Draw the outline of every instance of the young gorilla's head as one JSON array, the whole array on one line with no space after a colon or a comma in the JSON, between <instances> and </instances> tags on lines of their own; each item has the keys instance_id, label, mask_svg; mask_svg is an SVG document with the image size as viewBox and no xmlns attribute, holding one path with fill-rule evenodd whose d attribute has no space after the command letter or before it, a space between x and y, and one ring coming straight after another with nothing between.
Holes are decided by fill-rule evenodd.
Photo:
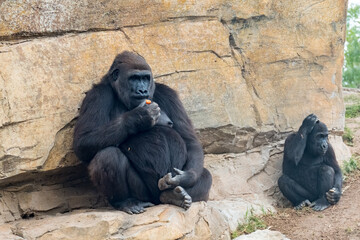
<instances>
[{"instance_id":1,"label":"young gorilla's head","mask_svg":"<svg viewBox=\"0 0 360 240\"><path fill-rule=\"evenodd\" d=\"M130 110L134 108L140 104L145 99L152 99L155 89L155 85L152 74L150 66L146 63L145 59L141 56L131 52L125 51L118 55L117 55L105 79L108 80L118 97L125 106Z\"/></svg>"},{"instance_id":2,"label":"young gorilla's head","mask_svg":"<svg viewBox=\"0 0 360 240\"><path fill-rule=\"evenodd\" d=\"M311 153L312 155L319 156L323 155L327 152L328 148L328 131L327 126L323 123L319 121L315 125L313 129L309 135L308 136L306 147L307 148L307 152Z\"/></svg>"},{"instance_id":3,"label":"young gorilla's head","mask_svg":"<svg viewBox=\"0 0 360 240\"><path fill-rule=\"evenodd\" d=\"M173 123L172 121L164 111L161 111L161 114L156 125L169 127L171 128L173 127Z\"/></svg>"}]
</instances>

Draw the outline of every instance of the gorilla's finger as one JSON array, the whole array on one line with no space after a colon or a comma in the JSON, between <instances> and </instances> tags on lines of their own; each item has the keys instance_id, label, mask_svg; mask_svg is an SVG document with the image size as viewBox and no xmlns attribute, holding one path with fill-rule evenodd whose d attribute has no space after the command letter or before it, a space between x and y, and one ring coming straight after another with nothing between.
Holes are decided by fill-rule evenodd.
<instances>
[{"instance_id":1,"label":"gorilla's finger","mask_svg":"<svg viewBox=\"0 0 360 240\"><path fill-rule=\"evenodd\" d=\"M180 170L181 169L174 168L174 170L177 174L182 175L180 174L184 174L184 171Z\"/></svg>"},{"instance_id":2,"label":"gorilla's finger","mask_svg":"<svg viewBox=\"0 0 360 240\"><path fill-rule=\"evenodd\" d=\"M136 209L132 209L132 213L137 214L141 213Z\"/></svg>"},{"instance_id":3,"label":"gorilla's finger","mask_svg":"<svg viewBox=\"0 0 360 240\"><path fill-rule=\"evenodd\" d=\"M150 202L143 202L141 205L141 207L147 208L145 207L150 207L154 206L154 204Z\"/></svg>"},{"instance_id":4,"label":"gorilla's finger","mask_svg":"<svg viewBox=\"0 0 360 240\"><path fill-rule=\"evenodd\" d=\"M142 107L146 105L146 100L143 100L139 105L138 107Z\"/></svg>"},{"instance_id":5,"label":"gorilla's finger","mask_svg":"<svg viewBox=\"0 0 360 240\"><path fill-rule=\"evenodd\" d=\"M174 186L175 185L176 187L179 183L180 182L179 175L178 175L174 177L173 177L167 181L167 183Z\"/></svg>"},{"instance_id":6,"label":"gorilla's finger","mask_svg":"<svg viewBox=\"0 0 360 240\"><path fill-rule=\"evenodd\" d=\"M131 215L133 215L133 213L130 209L126 207L127 208L123 208L122 210L127 213Z\"/></svg>"}]
</instances>

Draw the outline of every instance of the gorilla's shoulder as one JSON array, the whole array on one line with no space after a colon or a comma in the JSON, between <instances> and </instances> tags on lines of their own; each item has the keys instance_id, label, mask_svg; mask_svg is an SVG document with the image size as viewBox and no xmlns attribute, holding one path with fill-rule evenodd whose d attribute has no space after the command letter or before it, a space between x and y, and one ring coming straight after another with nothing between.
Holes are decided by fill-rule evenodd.
<instances>
[{"instance_id":1,"label":"gorilla's shoulder","mask_svg":"<svg viewBox=\"0 0 360 240\"><path fill-rule=\"evenodd\" d=\"M99 83L98 84L94 84L92 88L84 94L86 94L86 95L84 102L95 102L93 101L100 102L106 102L108 103L113 101L114 97L114 93L110 85L109 84Z\"/></svg>"},{"instance_id":2,"label":"gorilla's shoulder","mask_svg":"<svg viewBox=\"0 0 360 240\"><path fill-rule=\"evenodd\" d=\"M173 89L166 85L161 83L156 83L156 89L154 95L156 96L171 97L178 96L177 92Z\"/></svg>"},{"instance_id":3,"label":"gorilla's shoulder","mask_svg":"<svg viewBox=\"0 0 360 240\"><path fill-rule=\"evenodd\" d=\"M104 96L104 94L107 95L112 95L113 91L110 85L100 82L102 83L93 84L92 88L88 91L87 90L86 95L97 95Z\"/></svg>"},{"instance_id":4,"label":"gorilla's shoulder","mask_svg":"<svg viewBox=\"0 0 360 240\"><path fill-rule=\"evenodd\" d=\"M93 92L112 92L112 86L111 88L110 84L105 83L101 82L99 83L93 84L92 89L89 90L90 93L90 91Z\"/></svg>"}]
</instances>

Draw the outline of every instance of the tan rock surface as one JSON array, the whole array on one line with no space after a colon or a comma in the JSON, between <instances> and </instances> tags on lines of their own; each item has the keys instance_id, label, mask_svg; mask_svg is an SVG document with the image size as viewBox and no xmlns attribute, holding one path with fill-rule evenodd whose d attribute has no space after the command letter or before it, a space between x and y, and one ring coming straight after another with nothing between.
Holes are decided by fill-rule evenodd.
<instances>
[{"instance_id":1,"label":"tan rock surface","mask_svg":"<svg viewBox=\"0 0 360 240\"><path fill-rule=\"evenodd\" d=\"M9 222L25 217L43 217L47 214L61 213L81 208L94 208L106 206L104 200L96 193L87 176L85 167L81 165L72 152L72 133L78 110L86 91L106 73L116 54L124 50L133 50L144 56L152 68L156 81L164 83L177 90L193 122L206 153L206 164L215 178L210 196L213 204L217 203L216 211L208 210L210 215L217 211L233 230L245 210L237 205L242 203L268 206L280 196L276 186L281 164L283 141L290 132L297 130L305 116L311 113L316 113L332 132L331 140L339 160L347 159L350 153L340 138L344 125L344 109L342 97L341 76L345 27L346 1L264 0L251 1L219 0L195 1L191 0L121 1L44 1L36 0L22 1L0 0L0 216L0 223ZM166 225L161 225L158 229L172 229L171 234L189 239L199 239L195 236L209 236L209 222L204 218L199 218L196 224L180 230L171 225L180 220L176 216ZM60 236L76 236L88 231L88 225L78 228L68 225L63 229L53 230ZM99 229L94 229L94 235L109 234L111 224L99 221ZM194 235L181 235L188 230ZM155 227L148 231L157 233ZM8 234L5 229L0 234Z\"/></svg>"},{"instance_id":2,"label":"tan rock surface","mask_svg":"<svg viewBox=\"0 0 360 240\"><path fill-rule=\"evenodd\" d=\"M258 230L248 235L243 235L234 239L235 240L257 240L261 239L272 240L290 240L286 236L277 231L272 231L267 229L265 230Z\"/></svg>"},{"instance_id":3,"label":"tan rock surface","mask_svg":"<svg viewBox=\"0 0 360 240\"><path fill-rule=\"evenodd\" d=\"M135 240L156 239L225 239L230 239L228 226L221 214L216 209L209 207L204 203L196 203L187 211L174 206L164 205L148 208L145 214L133 215L131 216L123 212L112 210L77 211L70 214L60 214L56 216L47 216L36 219L18 221L13 223L4 225L0 230L7 239L47 239L91 239L95 240L114 239L131 239Z\"/></svg>"},{"instance_id":4,"label":"tan rock surface","mask_svg":"<svg viewBox=\"0 0 360 240\"><path fill-rule=\"evenodd\" d=\"M331 129L339 130L343 128L343 103L341 99L341 69L343 41L342 21L344 9L339 1L310 5L298 12L291 7L299 7L301 1L289 5L286 1L271 4L266 1L255 4L234 3L226 5L220 2L186 3L184 9L170 3L155 3L145 9L150 12L152 7L158 6L153 24L142 24L117 30L111 24L107 27L100 27L109 22L89 21L93 27L82 24L84 12L96 16L110 4L73 3L56 1L50 4L32 1L22 5L4 0L0 7L6 29L17 26L18 32L41 33L75 30L82 30L97 28L109 28L115 30L50 37L13 42L3 42L0 46L0 79L2 106L0 120L0 139L1 179L32 170L50 170L58 167L78 164L71 152L72 121L76 116L77 110L86 91L105 74L115 55L125 49L131 49L142 54L152 66L156 80L174 87L179 93L208 153L243 152L270 141L276 141L284 137L281 133L297 129L303 117L312 112L316 113ZM46 21L29 17L37 10L62 21L54 21L48 27L42 26ZM202 13L211 18L173 19L168 12L185 16L196 11L196 16ZM321 27L321 31L315 31L317 26L303 16L305 11ZM256 142L258 134L271 134L273 138L266 138ZM321 18L323 10L327 17L329 8L334 12L332 18ZM169 16L166 22L157 22L156 17ZM80 29L66 22L74 18ZM135 10L128 6L114 5L120 8ZM12 18L19 14L24 18ZM204 13L205 9L209 10L209 16ZM53 15L48 13L53 8ZM171 8L165 11L162 7Z\"/></svg>"}]
</instances>

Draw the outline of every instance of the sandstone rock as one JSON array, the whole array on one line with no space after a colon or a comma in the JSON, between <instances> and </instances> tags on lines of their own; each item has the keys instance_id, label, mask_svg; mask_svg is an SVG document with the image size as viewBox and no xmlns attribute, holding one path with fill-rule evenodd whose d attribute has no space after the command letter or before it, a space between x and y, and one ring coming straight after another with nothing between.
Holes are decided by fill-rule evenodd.
<instances>
[{"instance_id":1,"label":"sandstone rock","mask_svg":"<svg viewBox=\"0 0 360 240\"><path fill-rule=\"evenodd\" d=\"M99 30L118 29L122 27L133 26L147 26L156 23L165 23L178 20L207 19L218 19L216 18L232 19L235 14L244 18L248 18L254 15L268 14L270 10L270 6L268 1L254 1L246 0L241 2L234 0L223 2L218 0L196 1L175 1L171 0L146 2L141 0L126 2L112 0L108 1L96 1L96 2L81 0L76 2L67 0L65 1L23 1L14 2L9 0L2 0L0 6L0 19L4 19L0 24L0 36L6 37L5 39L21 38L27 36L48 35L66 32Z\"/></svg>"},{"instance_id":2,"label":"sandstone rock","mask_svg":"<svg viewBox=\"0 0 360 240\"><path fill-rule=\"evenodd\" d=\"M196 203L187 211L174 206L164 205L148 208L145 214L131 215L115 210L78 211L71 214L60 214L56 216L48 216L35 219L18 221L11 224L4 225L0 231L5 235L7 239L89 239L97 240L112 239L172 239L230 239L228 227L222 216L218 213L216 209L209 207L204 203Z\"/></svg>"},{"instance_id":3,"label":"sandstone rock","mask_svg":"<svg viewBox=\"0 0 360 240\"><path fill-rule=\"evenodd\" d=\"M72 120L76 117L77 111L85 92L106 73L115 55L124 49L132 49L142 54L152 67L157 80L177 89L202 139L207 153L244 152L268 141L279 141L285 133L297 128L306 114L314 111L332 129L339 130L343 128L343 109L341 97L341 72L343 29L344 7L339 1L319 4L281 1L273 5L268 1L235 1L225 4L220 1L188 2L177 3L170 1L153 3L146 6L140 0L138 4L113 1L95 3L63 1L44 2L34 1L24 2L2 1L0 33L4 40L28 37L27 41L3 41L0 47L0 63L2 67L0 77L2 107L0 121L0 137L2 141L0 152L2 179L33 170L48 170L79 164L71 151ZM317 31L316 26L307 20L309 14L323 31ZM74 31L87 32L79 34L61 34ZM329 10L333 11L330 19L319 16L329 16ZM32 39L38 35L50 37ZM299 5L303 11L294 11ZM290 28L294 34L287 34ZM90 32L97 28L99 32Z\"/></svg>"},{"instance_id":4,"label":"sandstone rock","mask_svg":"<svg viewBox=\"0 0 360 240\"><path fill-rule=\"evenodd\" d=\"M257 240L261 239L272 240L289 240L288 238L279 232L275 231L265 230L258 230L248 235L243 235L236 238L233 240Z\"/></svg>"},{"instance_id":5,"label":"sandstone rock","mask_svg":"<svg viewBox=\"0 0 360 240\"><path fill-rule=\"evenodd\" d=\"M253 201L260 198L264 205L269 202L267 197L273 193L272 187L276 184L277 180L281 174L283 140L271 146L260 147L248 152L241 154L233 154L215 155L207 154L205 160L206 166L211 172L213 176L213 183L210 195L210 200L216 200L238 198L242 198Z\"/></svg>"},{"instance_id":6,"label":"sandstone rock","mask_svg":"<svg viewBox=\"0 0 360 240\"><path fill-rule=\"evenodd\" d=\"M343 142L342 137L343 136L334 135L330 135L329 138L329 140L332 145L334 149L337 160L341 166L344 160L349 160L351 156L350 148L349 150L348 146Z\"/></svg>"},{"instance_id":7,"label":"sandstone rock","mask_svg":"<svg viewBox=\"0 0 360 240\"><path fill-rule=\"evenodd\" d=\"M263 199L259 199L255 200L247 201L242 198L232 198L231 200L211 201L208 202L208 205L219 211L226 221L229 226L231 232L235 231L238 225L245 222L245 216L247 211L253 210L254 214L259 215L263 214L263 211L270 212L274 212L275 210L270 204L263 201Z\"/></svg>"}]
</instances>

